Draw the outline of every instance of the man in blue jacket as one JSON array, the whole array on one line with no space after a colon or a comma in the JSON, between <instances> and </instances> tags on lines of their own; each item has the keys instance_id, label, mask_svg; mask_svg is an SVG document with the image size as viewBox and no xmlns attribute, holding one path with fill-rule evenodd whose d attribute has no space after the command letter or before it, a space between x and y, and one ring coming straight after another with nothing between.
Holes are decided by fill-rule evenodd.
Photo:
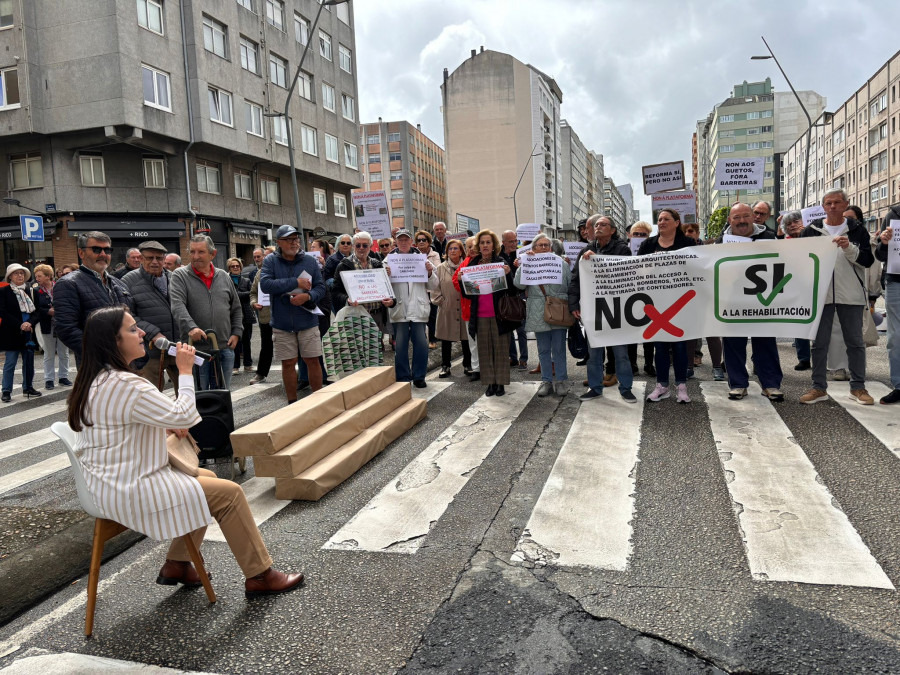
<instances>
[{"instance_id":1,"label":"man in blue jacket","mask_svg":"<svg viewBox=\"0 0 900 675\"><path fill-rule=\"evenodd\" d=\"M274 358L281 361L283 383L288 404L295 402L297 397L297 376L296 367L299 353L307 367L311 389L315 391L322 388L322 372L318 359L323 353L319 329L317 304L324 296L327 289L315 258L301 251L298 229L290 225L281 225L276 232L277 251L265 258L260 273L259 287L271 297L271 321L274 344Z\"/></svg>"}]
</instances>

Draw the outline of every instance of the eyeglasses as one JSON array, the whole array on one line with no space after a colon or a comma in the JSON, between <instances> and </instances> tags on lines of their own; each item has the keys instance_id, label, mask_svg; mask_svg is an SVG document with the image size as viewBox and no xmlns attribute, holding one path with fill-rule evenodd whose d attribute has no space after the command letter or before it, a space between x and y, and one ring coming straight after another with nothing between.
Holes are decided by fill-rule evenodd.
<instances>
[{"instance_id":1,"label":"eyeglasses","mask_svg":"<svg viewBox=\"0 0 900 675\"><path fill-rule=\"evenodd\" d=\"M753 211L753 215L767 218L770 215L766 212L756 211Z\"/></svg>"},{"instance_id":2,"label":"eyeglasses","mask_svg":"<svg viewBox=\"0 0 900 675\"><path fill-rule=\"evenodd\" d=\"M417 238L416 241L418 243L426 243L429 241L425 238Z\"/></svg>"},{"instance_id":3,"label":"eyeglasses","mask_svg":"<svg viewBox=\"0 0 900 675\"><path fill-rule=\"evenodd\" d=\"M83 247L82 250L86 250L89 249L96 255L103 253L110 256L113 250L112 247L88 246L90 247Z\"/></svg>"},{"instance_id":4,"label":"eyeglasses","mask_svg":"<svg viewBox=\"0 0 900 675\"><path fill-rule=\"evenodd\" d=\"M235 268L242 268L242 265L238 264L233 264L228 267Z\"/></svg>"},{"instance_id":5,"label":"eyeglasses","mask_svg":"<svg viewBox=\"0 0 900 675\"><path fill-rule=\"evenodd\" d=\"M342 246L348 245L347 246L351 245L352 242L350 241L342 241L338 243Z\"/></svg>"},{"instance_id":6,"label":"eyeglasses","mask_svg":"<svg viewBox=\"0 0 900 675\"><path fill-rule=\"evenodd\" d=\"M644 232L635 232L630 236L638 238L644 238L648 237L648 233Z\"/></svg>"},{"instance_id":7,"label":"eyeglasses","mask_svg":"<svg viewBox=\"0 0 900 675\"><path fill-rule=\"evenodd\" d=\"M370 248L370 244L364 243L355 243L355 248L360 249Z\"/></svg>"}]
</instances>

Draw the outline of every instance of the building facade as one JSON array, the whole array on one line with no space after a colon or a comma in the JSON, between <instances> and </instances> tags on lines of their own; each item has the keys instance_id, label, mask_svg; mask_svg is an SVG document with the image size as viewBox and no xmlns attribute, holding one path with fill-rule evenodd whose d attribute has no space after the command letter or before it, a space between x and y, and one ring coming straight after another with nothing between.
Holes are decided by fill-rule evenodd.
<instances>
[{"instance_id":1,"label":"building facade","mask_svg":"<svg viewBox=\"0 0 900 675\"><path fill-rule=\"evenodd\" d=\"M625 200L611 177L606 177L604 180L604 210L603 215L611 219L615 228L619 231L620 235L624 236L627 228L632 224L629 220L630 216Z\"/></svg>"},{"instance_id":2,"label":"building facade","mask_svg":"<svg viewBox=\"0 0 900 675\"><path fill-rule=\"evenodd\" d=\"M825 191L833 187L844 188L851 202L862 209L871 232L879 226L889 206L900 201L900 166L897 161L900 149L900 52L896 52L871 78L864 83L834 112L820 115L814 122L809 151L809 172L805 171L806 155L806 133L802 134L787 150L783 159L783 170L786 208L795 209L820 204ZM806 202L802 200L802 186L805 181L807 185Z\"/></svg>"},{"instance_id":3,"label":"building facade","mask_svg":"<svg viewBox=\"0 0 900 675\"><path fill-rule=\"evenodd\" d=\"M384 122L380 119L375 123L361 124L359 145L364 148L363 191L374 190L385 190L390 205L393 227L405 227L413 231L424 229L431 231L434 222L447 221L446 178L443 149L422 133L420 125L414 126L405 121ZM453 224L448 222L448 228L453 232Z\"/></svg>"},{"instance_id":4,"label":"building facade","mask_svg":"<svg viewBox=\"0 0 900 675\"><path fill-rule=\"evenodd\" d=\"M560 107L563 94L554 79L509 55L481 47L451 73L445 68L441 87L447 181L448 216L453 220L458 212L479 219L482 228L498 231L515 228L518 223L538 222L551 232L558 232L561 224L561 130Z\"/></svg>"},{"instance_id":5,"label":"building facade","mask_svg":"<svg viewBox=\"0 0 900 675\"><path fill-rule=\"evenodd\" d=\"M350 189L360 186L358 139L356 55L352 11L348 3L326 8L314 32L311 27L319 6L314 0L260 0L169 2L162 0L120 0L88 4L74 0L38 0L14 5L11 23L0 28L0 125L6 171L0 172L0 190L33 209L49 213L54 221L48 243L37 247L33 259L18 239L18 206L0 205L0 233L3 237L2 266L10 262L76 262L75 235L86 230L102 229L113 237L113 263L123 260L127 248L146 238L158 239L174 252L185 252L188 237L195 232L209 233L217 244L219 265L230 254L249 260L253 248L268 241L272 226L296 221L289 166L287 123L283 114L290 81L311 39L289 112L305 234L352 232L349 204Z\"/></svg>"},{"instance_id":6,"label":"building facade","mask_svg":"<svg viewBox=\"0 0 900 675\"><path fill-rule=\"evenodd\" d=\"M616 187L625 203L625 214L624 227L628 227L635 222L634 213L634 204L633 189L630 183L615 186Z\"/></svg>"},{"instance_id":7,"label":"building facade","mask_svg":"<svg viewBox=\"0 0 900 675\"><path fill-rule=\"evenodd\" d=\"M589 215L599 214L604 216L604 180L605 176L604 167L604 158L602 154L594 152L587 152L587 167L588 175L587 186L588 190L587 199L587 210Z\"/></svg>"},{"instance_id":8,"label":"building facade","mask_svg":"<svg viewBox=\"0 0 900 675\"><path fill-rule=\"evenodd\" d=\"M569 232L569 238L574 238L573 233L577 235L577 223L582 219L586 219L591 213L588 209L589 180L593 178L592 168L589 169L588 152L575 131L565 120L561 120L561 127L561 190L561 210L560 233Z\"/></svg>"}]
</instances>

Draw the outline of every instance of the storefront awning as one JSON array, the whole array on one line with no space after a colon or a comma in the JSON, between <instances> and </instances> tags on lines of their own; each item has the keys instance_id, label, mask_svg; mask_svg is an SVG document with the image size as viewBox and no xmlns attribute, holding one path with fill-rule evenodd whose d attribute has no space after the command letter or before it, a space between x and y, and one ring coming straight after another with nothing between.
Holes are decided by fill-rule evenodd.
<instances>
[{"instance_id":1,"label":"storefront awning","mask_svg":"<svg viewBox=\"0 0 900 675\"><path fill-rule=\"evenodd\" d=\"M21 239L21 226L17 223L13 225L0 225L0 240ZM45 241L49 239L50 236L55 234L56 229L56 225L45 222L44 225L44 233Z\"/></svg>"},{"instance_id":2,"label":"storefront awning","mask_svg":"<svg viewBox=\"0 0 900 675\"><path fill-rule=\"evenodd\" d=\"M186 225L178 220L106 218L92 218L69 221L68 226L69 233L75 233L96 230L106 233L112 238L125 239L164 239L178 238L184 235L186 231Z\"/></svg>"}]
</instances>

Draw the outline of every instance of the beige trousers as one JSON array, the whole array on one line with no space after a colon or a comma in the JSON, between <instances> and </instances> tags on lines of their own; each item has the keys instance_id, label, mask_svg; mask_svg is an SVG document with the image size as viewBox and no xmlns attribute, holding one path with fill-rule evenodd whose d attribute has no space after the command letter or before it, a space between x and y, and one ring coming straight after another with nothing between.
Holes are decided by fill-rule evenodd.
<instances>
[{"instance_id":1,"label":"beige trousers","mask_svg":"<svg viewBox=\"0 0 900 675\"><path fill-rule=\"evenodd\" d=\"M158 381L160 369L160 352L154 348L150 350L150 358L140 372L143 377L152 383L154 387L158 386ZM165 357L165 369L169 379L174 387L176 397L178 393L178 379L179 375L178 370L175 364L175 358L167 354ZM166 383L164 377L163 382L162 390L165 389Z\"/></svg>"},{"instance_id":2,"label":"beige trousers","mask_svg":"<svg viewBox=\"0 0 900 675\"><path fill-rule=\"evenodd\" d=\"M253 517L241 486L229 480L220 479L211 471L200 467L198 479L206 497L210 513L218 523L235 558L246 578L260 574L272 566L272 562ZM183 539L174 539L166 557L171 560L189 561L190 557ZM192 532L192 538L199 549L206 531L205 527Z\"/></svg>"}]
</instances>

